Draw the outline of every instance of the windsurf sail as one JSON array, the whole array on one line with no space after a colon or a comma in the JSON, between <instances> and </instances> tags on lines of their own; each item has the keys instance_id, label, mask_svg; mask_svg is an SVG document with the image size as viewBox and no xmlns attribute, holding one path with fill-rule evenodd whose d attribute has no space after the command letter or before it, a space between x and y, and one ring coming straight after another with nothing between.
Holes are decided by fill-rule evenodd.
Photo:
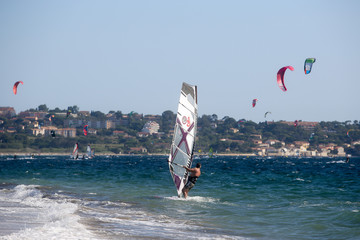
<instances>
[{"instance_id":1,"label":"windsurf sail","mask_svg":"<svg viewBox=\"0 0 360 240\"><path fill-rule=\"evenodd\" d=\"M92 157L92 153L90 145L87 146L86 154L87 158L91 158Z\"/></svg>"},{"instance_id":2,"label":"windsurf sail","mask_svg":"<svg viewBox=\"0 0 360 240\"><path fill-rule=\"evenodd\" d=\"M74 160L75 159L78 157L78 143L75 143L75 145L71 156Z\"/></svg>"},{"instance_id":3,"label":"windsurf sail","mask_svg":"<svg viewBox=\"0 0 360 240\"><path fill-rule=\"evenodd\" d=\"M173 139L171 145L169 158L168 160L170 172L177 190L177 193L179 197L182 195L182 190L187 181L188 177L188 173L182 166L192 167L193 156L197 126L197 116L198 112L197 97L197 86L193 86L183 82L182 86L176 119Z\"/></svg>"}]
</instances>

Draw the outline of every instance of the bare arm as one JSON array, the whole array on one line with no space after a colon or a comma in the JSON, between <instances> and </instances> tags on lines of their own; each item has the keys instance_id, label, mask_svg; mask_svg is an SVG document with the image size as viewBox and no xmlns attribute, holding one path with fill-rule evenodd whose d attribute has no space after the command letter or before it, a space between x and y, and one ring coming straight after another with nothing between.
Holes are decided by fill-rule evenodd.
<instances>
[{"instance_id":1,"label":"bare arm","mask_svg":"<svg viewBox=\"0 0 360 240\"><path fill-rule=\"evenodd\" d=\"M185 166L182 167L184 168L189 172L196 172L196 169L194 168L189 168Z\"/></svg>"}]
</instances>

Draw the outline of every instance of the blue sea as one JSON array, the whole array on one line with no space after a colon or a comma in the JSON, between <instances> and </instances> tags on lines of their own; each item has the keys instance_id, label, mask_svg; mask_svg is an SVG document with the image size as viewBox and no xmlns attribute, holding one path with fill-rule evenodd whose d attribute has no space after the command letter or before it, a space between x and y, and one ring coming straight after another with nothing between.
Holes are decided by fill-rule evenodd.
<instances>
[{"instance_id":1,"label":"blue sea","mask_svg":"<svg viewBox=\"0 0 360 240\"><path fill-rule=\"evenodd\" d=\"M202 162L202 174L186 200L178 197L168 169L167 156L99 156L90 160L73 160L65 156L19 156L15 159L11 156L0 156L0 239L161 239L360 239L360 158L353 158L347 163L345 158L282 158L228 157L196 158L193 163Z\"/></svg>"}]
</instances>

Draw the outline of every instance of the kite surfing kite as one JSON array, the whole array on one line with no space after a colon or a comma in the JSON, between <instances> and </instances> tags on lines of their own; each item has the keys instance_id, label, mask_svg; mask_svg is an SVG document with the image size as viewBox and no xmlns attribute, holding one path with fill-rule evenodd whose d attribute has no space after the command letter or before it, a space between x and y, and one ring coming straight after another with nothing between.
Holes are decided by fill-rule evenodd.
<instances>
[{"instance_id":1,"label":"kite surfing kite","mask_svg":"<svg viewBox=\"0 0 360 240\"><path fill-rule=\"evenodd\" d=\"M52 121L52 117L53 118L56 116L54 115L50 115L48 119L49 119L50 123Z\"/></svg>"},{"instance_id":2,"label":"kite surfing kite","mask_svg":"<svg viewBox=\"0 0 360 240\"><path fill-rule=\"evenodd\" d=\"M88 125L85 125L83 131L85 136L87 136L88 132Z\"/></svg>"},{"instance_id":3,"label":"kite surfing kite","mask_svg":"<svg viewBox=\"0 0 360 240\"><path fill-rule=\"evenodd\" d=\"M294 126L297 127L298 125L298 120L295 120L294 122Z\"/></svg>"},{"instance_id":4,"label":"kite surfing kite","mask_svg":"<svg viewBox=\"0 0 360 240\"><path fill-rule=\"evenodd\" d=\"M315 63L316 59L314 58L307 58L305 61L304 66L304 70L305 74L309 74L311 71L313 63Z\"/></svg>"},{"instance_id":5,"label":"kite surfing kite","mask_svg":"<svg viewBox=\"0 0 360 240\"><path fill-rule=\"evenodd\" d=\"M309 142L312 140L315 134L316 133L311 133L310 137L309 138Z\"/></svg>"},{"instance_id":6,"label":"kite surfing kite","mask_svg":"<svg viewBox=\"0 0 360 240\"><path fill-rule=\"evenodd\" d=\"M292 71L294 71L294 68L291 66L286 66L282 68L278 71L277 76L277 82L280 89L285 92L286 90L287 92L287 88L285 87L284 80L284 75L286 70L289 69Z\"/></svg>"},{"instance_id":7,"label":"kite surfing kite","mask_svg":"<svg viewBox=\"0 0 360 240\"><path fill-rule=\"evenodd\" d=\"M17 88L20 83L23 84L23 82L22 81L17 81L14 85L13 87L13 91L16 96L17 93Z\"/></svg>"},{"instance_id":8,"label":"kite surfing kite","mask_svg":"<svg viewBox=\"0 0 360 240\"><path fill-rule=\"evenodd\" d=\"M264 115L264 118L266 118L267 114L271 113L270 114L272 113L268 111L268 113L267 111Z\"/></svg>"},{"instance_id":9,"label":"kite surfing kite","mask_svg":"<svg viewBox=\"0 0 360 240\"><path fill-rule=\"evenodd\" d=\"M247 121L244 119L242 119L237 122L238 126L239 127L243 127L242 124L243 123Z\"/></svg>"},{"instance_id":10,"label":"kite surfing kite","mask_svg":"<svg viewBox=\"0 0 360 240\"><path fill-rule=\"evenodd\" d=\"M347 131L347 136L350 137L349 132L353 129L351 129Z\"/></svg>"},{"instance_id":11,"label":"kite surfing kite","mask_svg":"<svg viewBox=\"0 0 360 240\"><path fill-rule=\"evenodd\" d=\"M258 100L259 99L253 99L252 103L252 107L255 107L256 103Z\"/></svg>"}]
</instances>

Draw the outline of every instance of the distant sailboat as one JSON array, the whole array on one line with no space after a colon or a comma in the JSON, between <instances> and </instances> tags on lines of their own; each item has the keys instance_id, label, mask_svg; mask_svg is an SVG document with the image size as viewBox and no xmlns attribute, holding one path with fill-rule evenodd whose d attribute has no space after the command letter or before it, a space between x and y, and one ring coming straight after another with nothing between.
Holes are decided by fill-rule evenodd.
<instances>
[{"instance_id":1,"label":"distant sailboat","mask_svg":"<svg viewBox=\"0 0 360 240\"><path fill-rule=\"evenodd\" d=\"M183 83L181 91L176 120L174 132L174 136L171 145L169 158L168 160L170 172L176 187L178 196L181 197L183 188L187 181L188 177L188 172L182 167L184 166L191 167L193 159L194 148L195 144L195 139L197 127L197 86L193 86L186 83Z\"/></svg>"},{"instance_id":2,"label":"distant sailboat","mask_svg":"<svg viewBox=\"0 0 360 240\"><path fill-rule=\"evenodd\" d=\"M94 157L94 155L95 151L91 149L90 145L88 145L87 148L85 157L86 159L90 159Z\"/></svg>"},{"instance_id":3,"label":"distant sailboat","mask_svg":"<svg viewBox=\"0 0 360 240\"><path fill-rule=\"evenodd\" d=\"M78 159L78 143L75 143L75 145L72 153L71 156L72 159Z\"/></svg>"},{"instance_id":4,"label":"distant sailboat","mask_svg":"<svg viewBox=\"0 0 360 240\"><path fill-rule=\"evenodd\" d=\"M89 144L87 147L86 153L86 157L89 158L91 157L91 148Z\"/></svg>"}]
</instances>

